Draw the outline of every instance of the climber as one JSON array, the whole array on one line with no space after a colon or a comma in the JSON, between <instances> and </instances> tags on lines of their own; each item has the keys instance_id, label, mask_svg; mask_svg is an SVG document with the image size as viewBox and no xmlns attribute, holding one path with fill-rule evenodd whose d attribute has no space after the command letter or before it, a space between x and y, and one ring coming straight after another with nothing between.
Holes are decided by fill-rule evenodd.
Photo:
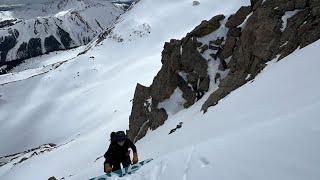
<instances>
[{"instance_id":1,"label":"climber","mask_svg":"<svg viewBox=\"0 0 320 180\"><path fill-rule=\"evenodd\" d=\"M136 147L132 141L127 138L124 132L125 131L119 131L115 133L111 133L111 142L107 151L104 155L105 160L104 165L104 172L109 173L112 171L115 171L121 169L120 163L121 165L122 163L123 168L128 167L131 163L130 155L130 151L129 148L131 148L133 152L133 157L132 164L134 164L138 163L138 156Z\"/></svg>"}]
</instances>

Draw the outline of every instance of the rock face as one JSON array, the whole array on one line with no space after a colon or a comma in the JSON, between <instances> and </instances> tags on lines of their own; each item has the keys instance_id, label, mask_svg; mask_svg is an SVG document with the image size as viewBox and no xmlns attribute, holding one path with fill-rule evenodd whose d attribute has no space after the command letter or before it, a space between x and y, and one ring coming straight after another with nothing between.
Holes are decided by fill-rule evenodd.
<instances>
[{"instance_id":1,"label":"rock face","mask_svg":"<svg viewBox=\"0 0 320 180\"><path fill-rule=\"evenodd\" d=\"M136 141L144 136L148 129L154 129L163 124L167 118L169 109L161 108L160 104L169 100L172 95L176 92L177 88L181 91L183 99L183 108L187 108L191 106L208 92L209 86L212 84L219 87L212 93L202 106L202 109L205 113L209 107L216 105L219 101L230 93L254 78L265 67L267 62L276 58L279 60L288 55L298 48L302 48L320 39L320 1L314 0L251 0L251 6L245 6L240 8L235 14L228 17L226 21L221 21L226 18L222 15L215 16L210 21L204 21L184 38L180 40L172 40L164 44L164 49L162 53L162 67L149 88L138 84L133 101L133 105L129 123L129 129L128 133L130 138ZM225 28L218 32L226 32L225 36L219 36L215 39L210 39L206 44L203 40L205 36L216 32L220 28ZM212 61L218 62L218 67L208 70L208 64ZM210 59L202 53L209 51ZM220 25L225 22L224 26Z\"/></svg>"},{"instance_id":2,"label":"rock face","mask_svg":"<svg viewBox=\"0 0 320 180\"><path fill-rule=\"evenodd\" d=\"M39 146L40 147L30 149L23 152L13 154L1 157L0 158L0 167L1 167L13 161L17 161L12 164L12 167L17 165L32 158L34 156L47 152L49 152L58 147L60 147L55 144L51 143L47 144L46 144Z\"/></svg>"},{"instance_id":3,"label":"rock face","mask_svg":"<svg viewBox=\"0 0 320 180\"><path fill-rule=\"evenodd\" d=\"M0 37L0 50L1 48L0 57L2 59L6 59L6 57L9 51L10 50L15 46L17 42L17 38L19 37L19 32L15 29L9 29L8 31L8 35L4 37Z\"/></svg>"},{"instance_id":4,"label":"rock face","mask_svg":"<svg viewBox=\"0 0 320 180\"><path fill-rule=\"evenodd\" d=\"M232 53L232 58L228 65L230 68L229 74L221 82L217 91L213 92L203 106L202 110L206 111L211 106L217 105L218 101L253 78L265 67L267 62L279 56L279 60L290 54L299 47L302 48L314 42L320 38L320 12L319 10L320 2L313 0L268 0L261 4L261 1L252 1L253 3L251 7L254 7L252 14L248 19L244 28L243 29L236 47ZM284 21L287 21L286 27L284 27ZM251 79L245 79L250 75Z\"/></svg>"},{"instance_id":5,"label":"rock face","mask_svg":"<svg viewBox=\"0 0 320 180\"><path fill-rule=\"evenodd\" d=\"M181 40L172 40L164 44L164 49L162 53L162 67L154 79L152 84L149 88L138 84L136 88L133 103L132 112L130 116L130 121L128 135L130 139L136 141L144 136L149 128L151 129L155 129L164 123L168 116L166 109L158 107L159 103L163 102L172 96L177 88L182 92L182 97L184 100L183 107L187 108L194 104L198 100L207 92L209 88L210 78L208 74L208 64L206 58L205 60L196 47L200 45L196 38L197 37L202 37L211 33L218 29L220 26L220 21L224 19L223 15L213 17L210 21L204 21L185 37Z\"/></svg>"}]
</instances>

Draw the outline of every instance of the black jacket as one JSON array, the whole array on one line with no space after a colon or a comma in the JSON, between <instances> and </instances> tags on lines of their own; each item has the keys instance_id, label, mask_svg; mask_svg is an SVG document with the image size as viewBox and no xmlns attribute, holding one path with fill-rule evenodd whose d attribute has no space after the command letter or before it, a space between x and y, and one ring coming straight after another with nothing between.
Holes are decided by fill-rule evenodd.
<instances>
[{"instance_id":1,"label":"black jacket","mask_svg":"<svg viewBox=\"0 0 320 180\"><path fill-rule=\"evenodd\" d=\"M107 151L104 155L105 159L104 165L105 164L107 163L112 164L116 162L124 162L128 157L128 149L131 148L133 152L134 153L138 152L137 151L136 147L133 142L128 139L126 139L123 146L121 146L116 142L111 142Z\"/></svg>"}]
</instances>

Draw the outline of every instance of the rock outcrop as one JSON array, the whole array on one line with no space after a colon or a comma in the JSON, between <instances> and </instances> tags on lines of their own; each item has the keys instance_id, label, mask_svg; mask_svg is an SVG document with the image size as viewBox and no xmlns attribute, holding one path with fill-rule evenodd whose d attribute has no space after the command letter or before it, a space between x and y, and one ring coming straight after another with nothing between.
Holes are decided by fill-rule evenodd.
<instances>
[{"instance_id":1,"label":"rock outcrop","mask_svg":"<svg viewBox=\"0 0 320 180\"><path fill-rule=\"evenodd\" d=\"M12 165L12 167L25 161L33 157L46 152L49 152L58 147L60 147L55 144L51 143L47 144L45 144L40 146L36 148L33 148L23 152L17 153L14 154L1 157L0 158L0 167L1 167L9 163L13 162Z\"/></svg>"},{"instance_id":2,"label":"rock outcrop","mask_svg":"<svg viewBox=\"0 0 320 180\"><path fill-rule=\"evenodd\" d=\"M218 101L253 78L265 67L267 62L279 56L279 60L290 54L299 47L302 48L314 42L320 38L320 13L319 9L320 1L310 0L267 0L262 5L262 1L252 1L252 14L248 19L243 29L236 47L232 53L232 58L228 65L230 69L229 74L221 82L217 91L213 92L203 106L202 110L206 111L211 106L217 105ZM234 41L234 37L228 36L226 42L230 37L232 42ZM223 60L226 57L220 56Z\"/></svg>"},{"instance_id":3,"label":"rock outcrop","mask_svg":"<svg viewBox=\"0 0 320 180\"><path fill-rule=\"evenodd\" d=\"M220 21L226 18L222 15L213 17L210 21L204 21L185 37L181 40L172 40L164 45L164 49L162 53L162 67L154 79L152 84L149 88L138 84L136 88L133 103L132 112L129 119L130 119L128 137L136 141L144 136L149 128L153 130L162 125L169 115L164 108L160 108L158 105L171 97L178 88L182 92L183 104L180 105L184 108L188 108L198 100L207 92L209 88L210 78L208 74L208 65L207 61L199 52L198 47L200 43L197 41L196 37L203 37L217 30L221 26Z\"/></svg>"},{"instance_id":4,"label":"rock outcrop","mask_svg":"<svg viewBox=\"0 0 320 180\"><path fill-rule=\"evenodd\" d=\"M53 176L48 179L49 180L58 180Z\"/></svg>"},{"instance_id":5,"label":"rock outcrop","mask_svg":"<svg viewBox=\"0 0 320 180\"><path fill-rule=\"evenodd\" d=\"M183 108L187 108L191 106L208 92L210 85L219 87L212 93L202 106L202 110L206 112L208 108L215 105L223 98L252 79L267 66L267 62L276 58L279 60L290 54L298 48L302 48L320 39L320 1L314 0L251 0L251 5L242 7L237 12L226 19L222 14L214 17L208 21L204 21L184 38L180 40L172 40L164 45L164 49L162 53L162 67L149 88L138 84L133 101L133 107L130 117L128 134L130 138L136 141L144 136L149 128L152 130L163 124L168 116L169 108L161 105L165 102L170 101L171 96L180 91L183 101L181 101ZM216 33L216 38L207 40L212 34ZM219 66L208 66L213 61ZM221 36L221 32L227 33ZM220 28L224 28L219 31L216 31Z\"/></svg>"}]
</instances>

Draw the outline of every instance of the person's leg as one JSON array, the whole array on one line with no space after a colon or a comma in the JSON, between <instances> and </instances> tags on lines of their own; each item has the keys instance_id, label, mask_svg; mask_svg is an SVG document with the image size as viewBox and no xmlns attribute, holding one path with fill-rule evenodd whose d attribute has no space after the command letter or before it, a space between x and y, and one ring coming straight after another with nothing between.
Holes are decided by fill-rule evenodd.
<instances>
[{"instance_id":1,"label":"person's leg","mask_svg":"<svg viewBox=\"0 0 320 180\"><path fill-rule=\"evenodd\" d=\"M120 162L113 162L112 165L112 171L115 171L121 169Z\"/></svg>"},{"instance_id":2,"label":"person's leg","mask_svg":"<svg viewBox=\"0 0 320 180\"><path fill-rule=\"evenodd\" d=\"M124 168L128 167L131 163L131 161L130 156L126 156L128 157L122 162L123 168Z\"/></svg>"}]
</instances>

